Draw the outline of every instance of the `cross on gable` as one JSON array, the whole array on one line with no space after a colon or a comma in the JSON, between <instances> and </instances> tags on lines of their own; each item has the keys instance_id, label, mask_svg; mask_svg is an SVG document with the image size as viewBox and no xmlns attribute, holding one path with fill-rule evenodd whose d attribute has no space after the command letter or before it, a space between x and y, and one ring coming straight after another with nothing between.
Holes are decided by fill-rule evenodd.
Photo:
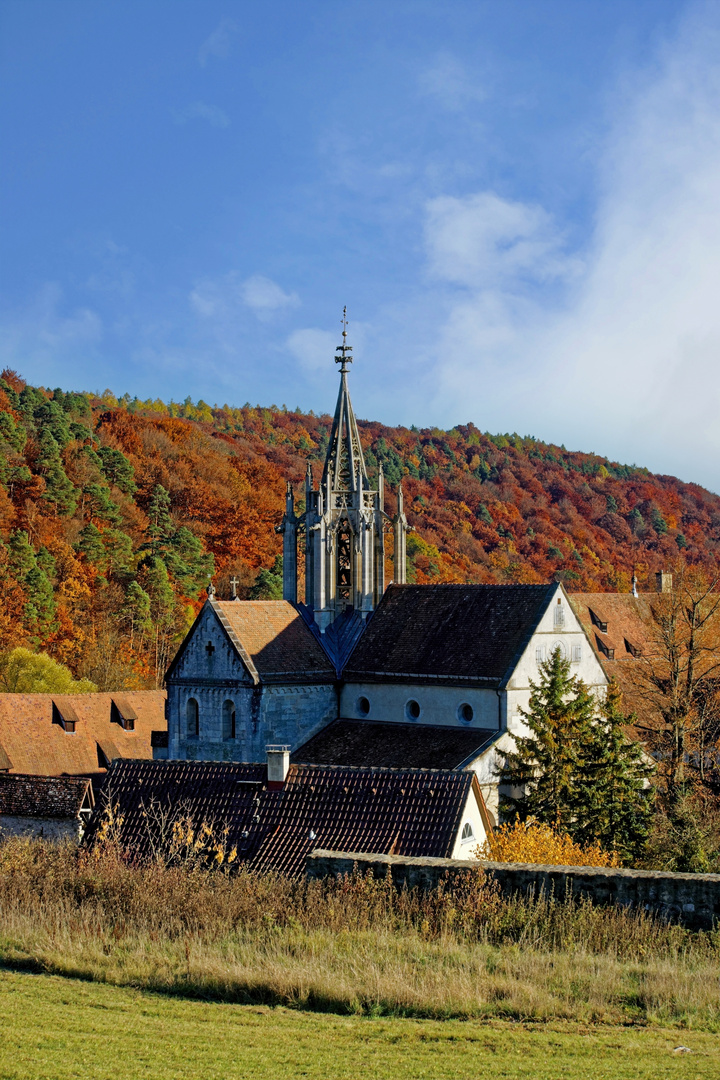
<instances>
[{"instance_id":1,"label":"cross on gable","mask_svg":"<svg viewBox=\"0 0 720 1080\"><path fill-rule=\"evenodd\" d=\"M230 578L230 583L232 591L232 597L236 599L237 587L240 582L239 578L235 576Z\"/></svg>"},{"instance_id":2,"label":"cross on gable","mask_svg":"<svg viewBox=\"0 0 720 1080\"><path fill-rule=\"evenodd\" d=\"M209 657L211 657L215 650L215 647L210 640L205 647L205 651L207 652Z\"/></svg>"}]
</instances>

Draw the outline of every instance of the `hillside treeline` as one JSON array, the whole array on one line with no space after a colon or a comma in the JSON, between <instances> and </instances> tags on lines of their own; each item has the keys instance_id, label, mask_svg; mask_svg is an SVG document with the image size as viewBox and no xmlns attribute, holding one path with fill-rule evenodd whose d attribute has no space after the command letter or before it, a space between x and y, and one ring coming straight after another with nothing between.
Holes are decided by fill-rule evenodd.
<instances>
[{"instance_id":1,"label":"hillside treeline","mask_svg":"<svg viewBox=\"0 0 720 1080\"><path fill-rule=\"evenodd\" d=\"M294 482L301 511L306 461L313 463L317 480L328 442L331 418L276 407L212 408L203 402L177 404L31 387L15 372L5 371L0 380L0 652L19 645L43 650L102 688L155 686L197 610L211 574L220 595L229 595L231 577L237 579L239 596L278 595L281 543L273 528L283 515L285 479ZM634 568L642 589L656 571L679 560L714 569L720 550L720 498L696 485L517 435L488 435L469 423L449 430L387 427L375 422L359 423L371 479L382 462L386 478L387 508L392 513L397 485L402 481L412 531L408 540L408 577L412 581L537 582L560 579L570 591L629 590Z\"/></svg>"}]
</instances>

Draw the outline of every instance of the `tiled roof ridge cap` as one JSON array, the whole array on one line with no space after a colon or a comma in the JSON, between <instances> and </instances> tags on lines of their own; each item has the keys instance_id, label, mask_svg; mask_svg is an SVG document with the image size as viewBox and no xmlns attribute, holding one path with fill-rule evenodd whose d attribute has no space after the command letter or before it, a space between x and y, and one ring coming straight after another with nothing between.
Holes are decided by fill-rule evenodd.
<instances>
[{"instance_id":1,"label":"tiled roof ridge cap","mask_svg":"<svg viewBox=\"0 0 720 1080\"><path fill-rule=\"evenodd\" d=\"M0 783L7 781L29 781L40 784L52 784L65 783L69 785L82 785L86 786L92 783L90 777L86 776L61 775L55 776L49 776L30 773L14 773L0 773Z\"/></svg>"},{"instance_id":2,"label":"tiled roof ridge cap","mask_svg":"<svg viewBox=\"0 0 720 1080\"><path fill-rule=\"evenodd\" d=\"M390 678L399 678L416 682L421 679L444 680L476 682L498 682L503 676L461 675L450 673L439 674L427 673L417 673L380 671L364 668L345 668L344 673L345 682L349 675L358 674L381 677L385 679Z\"/></svg>"},{"instance_id":3,"label":"tiled roof ridge cap","mask_svg":"<svg viewBox=\"0 0 720 1080\"><path fill-rule=\"evenodd\" d=\"M540 583L515 583L511 584L491 583L462 583L454 582L426 584L410 583L397 583L393 582L386 591L391 590L400 590L415 589L419 590L442 589L454 589L521 590L528 591L546 589L550 584L555 586L556 582Z\"/></svg>"},{"instance_id":4,"label":"tiled roof ridge cap","mask_svg":"<svg viewBox=\"0 0 720 1080\"><path fill-rule=\"evenodd\" d=\"M407 774L438 775L450 776L454 778L472 775L469 773L462 773L455 769L434 769L417 767L405 768L399 768L384 766L360 766L338 765L326 765L307 763L291 763L290 770L305 770L321 772L338 772L372 773Z\"/></svg>"}]
</instances>

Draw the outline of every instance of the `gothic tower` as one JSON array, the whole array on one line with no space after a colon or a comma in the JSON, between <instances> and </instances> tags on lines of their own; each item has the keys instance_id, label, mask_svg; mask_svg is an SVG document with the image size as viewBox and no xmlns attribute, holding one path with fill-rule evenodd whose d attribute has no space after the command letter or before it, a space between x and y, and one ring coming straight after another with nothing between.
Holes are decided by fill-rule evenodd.
<instances>
[{"instance_id":1,"label":"gothic tower","mask_svg":"<svg viewBox=\"0 0 720 1080\"><path fill-rule=\"evenodd\" d=\"M376 487L370 486L356 422L347 385L348 366L352 361L352 347L347 345L347 322L344 311L342 341L334 360L340 365L340 387L320 487L314 490L311 467L308 463L305 488L306 508L304 515L296 518L292 490L288 483L285 515L279 530L283 533L284 599L297 603L297 535L303 524L305 532L305 605L311 610L319 630L324 632L338 616L350 610L365 619L381 600L385 587L385 531L391 527L394 535L394 579L396 583L405 583L405 555L407 523L403 510L402 488L398 492L398 513L390 519L384 509L384 480L381 465Z\"/></svg>"}]
</instances>

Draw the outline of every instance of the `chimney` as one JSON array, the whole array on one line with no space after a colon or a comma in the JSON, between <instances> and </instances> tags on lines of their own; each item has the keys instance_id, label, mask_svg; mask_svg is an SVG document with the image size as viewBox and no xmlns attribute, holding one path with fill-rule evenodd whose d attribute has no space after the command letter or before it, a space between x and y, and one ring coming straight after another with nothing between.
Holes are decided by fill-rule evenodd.
<instances>
[{"instance_id":1,"label":"chimney","mask_svg":"<svg viewBox=\"0 0 720 1080\"><path fill-rule=\"evenodd\" d=\"M668 593L672 592L673 582L673 574L664 571L656 572L656 591L659 593Z\"/></svg>"},{"instance_id":2,"label":"chimney","mask_svg":"<svg viewBox=\"0 0 720 1080\"><path fill-rule=\"evenodd\" d=\"M280 790L284 787L290 764L290 745L266 745L267 772L268 790Z\"/></svg>"}]
</instances>

